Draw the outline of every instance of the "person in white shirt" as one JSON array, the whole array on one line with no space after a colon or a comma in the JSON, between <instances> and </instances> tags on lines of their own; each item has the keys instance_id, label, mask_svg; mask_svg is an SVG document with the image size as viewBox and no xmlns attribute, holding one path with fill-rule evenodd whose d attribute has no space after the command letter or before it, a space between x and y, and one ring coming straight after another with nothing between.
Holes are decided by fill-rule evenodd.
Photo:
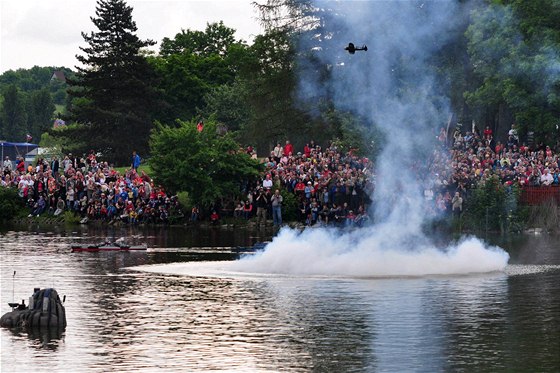
<instances>
[{"instance_id":1,"label":"person in white shirt","mask_svg":"<svg viewBox=\"0 0 560 373\"><path fill-rule=\"evenodd\" d=\"M548 168L545 168L543 172L540 179L541 183L541 185L547 186L551 185L554 179L553 178L552 174L550 173Z\"/></svg>"},{"instance_id":2,"label":"person in white shirt","mask_svg":"<svg viewBox=\"0 0 560 373\"><path fill-rule=\"evenodd\" d=\"M13 165L10 159L9 160L9 156L6 156L4 161L3 164L3 170L13 171Z\"/></svg>"},{"instance_id":3,"label":"person in white shirt","mask_svg":"<svg viewBox=\"0 0 560 373\"><path fill-rule=\"evenodd\" d=\"M271 189L273 185L273 182L271 178L270 174L267 174L262 184L264 189Z\"/></svg>"}]
</instances>

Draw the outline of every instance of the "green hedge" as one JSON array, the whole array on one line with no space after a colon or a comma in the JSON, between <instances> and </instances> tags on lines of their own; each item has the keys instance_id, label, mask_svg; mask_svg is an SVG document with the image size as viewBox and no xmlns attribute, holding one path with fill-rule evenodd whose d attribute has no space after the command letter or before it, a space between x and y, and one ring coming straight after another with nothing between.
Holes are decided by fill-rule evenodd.
<instances>
[{"instance_id":1,"label":"green hedge","mask_svg":"<svg viewBox=\"0 0 560 373\"><path fill-rule=\"evenodd\" d=\"M16 189L0 187L0 221L6 221L15 217L24 207L22 200L18 195Z\"/></svg>"}]
</instances>

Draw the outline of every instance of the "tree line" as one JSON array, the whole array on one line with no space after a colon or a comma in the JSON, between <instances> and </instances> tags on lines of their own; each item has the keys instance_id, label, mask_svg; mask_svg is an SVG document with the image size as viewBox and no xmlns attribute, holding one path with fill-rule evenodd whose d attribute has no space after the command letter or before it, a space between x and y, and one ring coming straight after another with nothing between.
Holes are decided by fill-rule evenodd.
<instances>
[{"instance_id":1,"label":"tree line","mask_svg":"<svg viewBox=\"0 0 560 373\"><path fill-rule=\"evenodd\" d=\"M29 134L37 143L43 134L52 127L54 118L61 116L66 105L67 95L66 91L67 87L64 81L53 76L55 71L61 73L60 77L73 76L73 71L63 67L40 67L36 66L30 69L8 70L0 76L0 139L16 142L24 142Z\"/></svg>"}]
</instances>

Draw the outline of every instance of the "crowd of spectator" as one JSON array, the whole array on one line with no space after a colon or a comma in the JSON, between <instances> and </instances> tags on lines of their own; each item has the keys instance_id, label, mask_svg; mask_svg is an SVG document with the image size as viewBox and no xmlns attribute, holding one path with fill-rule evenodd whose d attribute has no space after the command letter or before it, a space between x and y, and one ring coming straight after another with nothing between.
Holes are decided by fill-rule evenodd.
<instances>
[{"instance_id":1,"label":"crowd of spectator","mask_svg":"<svg viewBox=\"0 0 560 373\"><path fill-rule=\"evenodd\" d=\"M369 220L367 207L376 202L369 200L375 187L375 166L368 158L355 156L352 151L342 152L333 144L324 149L312 141L304 146L301 152L295 152L291 143L287 140L285 145L277 144L265 161L266 172L260 182L249 186L245 200L238 202L234 212L235 216L247 219L257 215L257 223L262 223L264 215L271 217L270 199L274 190L279 189L294 195L298 204L297 215L299 222L306 225L325 224L348 226L360 226ZM529 146L520 142L515 126L510 129L505 143L495 140L491 129L487 126L481 134L478 130L463 132L461 126L457 126L451 136L442 128L437 137L439 145L435 147L428 163L421 159L404 171L414 175L424 194L428 215L460 215L473 190L493 178L509 189L514 185L521 187L558 187L560 176L560 155L549 145L541 144Z\"/></svg>"},{"instance_id":2,"label":"crowd of spectator","mask_svg":"<svg viewBox=\"0 0 560 373\"><path fill-rule=\"evenodd\" d=\"M434 151L427 180L425 194L427 199L436 198L434 207L438 212L454 211L461 211L463 202L468 198L472 190L493 177L504 186L535 187L559 186L560 170L560 155L552 150L551 145L539 144L530 146L525 143L520 143L518 135L514 125L508 132L507 139L504 143L495 140L492 130L487 126L482 133L476 130L463 132L458 126L450 137L445 135L437 137L441 146Z\"/></svg>"},{"instance_id":3,"label":"crowd of spectator","mask_svg":"<svg viewBox=\"0 0 560 373\"><path fill-rule=\"evenodd\" d=\"M56 216L67 210L80 215L83 220L95 219L109 222L122 221L133 224L138 223L167 223L170 216L182 214L176 196L168 196L163 187L154 184L153 180L146 174L137 172L139 160L137 154L133 154L131 166L124 174L118 172L106 162L98 162L95 152L91 151L87 156L79 157L68 154L59 160L55 155L50 161L39 158L34 166L30 165L26 168L22 158L18 157L14 165L8 156L3 163L2 187L17 188L19 196L24 199L29 210L29 217L38 216L47 213Z\"/></svg>"},{"instance_id":4,"label":"crowd of spectator","mask_svg":"<svg viewBox=\"0 0 560 373\"><path fill-rule=\"evenodd\" d=\"M264 160L265 171L262 180L247 185L244 192L245 199L238 202L234 210L234 216L250 220L255 215L257 224L264 224L268 218L272 217L274 226L282 224L282 210L287 213L275 195L281 191L294 197L296 206L295 216L300 223L310 226L315 225L362 226L369 218L367 213L373 186L372 181L373 164L368 158L355 155L353 151L341 152L333 143L324 149L312 141L306 144L301 151L296 151L289 140L283 145L279 142Z\"/></svg>"},{"instance_id":5,"label":"crowd of spectator","mask_svg":"<svg viewBox=\"0 0 560 373\"><path fill-rule=\"evenodd\" d=\"M369 219L368 213L375 184L374 162L351 151L341 151L333 142L324 148L310 140L302 149L296 150L289 140L285 144L277 143L268 157L262 159L265 170L261 179L245 184L241 192L243 198L225 207L213 206L206 214L202 214L197 206L192 207L190 220L197 221L206 216L213 224L218 224L222 215L231 214L234 218L252 220L260 226L270 220L277 226L282 225L282 214L294 215L300 223L306 225L363 226ZM47 212L56 216L65 210L73 211L85 218L111 222L117 220L129 223L168 223L170 216L183 216L177 197L169 195L144 172L137 173L141 158L134 152L131 158L131 167L122 175L106 162L98 162L95 154L92 150L88 156L76 157L69 153L60 160L54 157L48 161L40 158L34 166L26 166L21 157L13 163L7 156L3 163L2 186L16 188L21 198L27 201L30 216L37 216ZM550 145L529 146L520 142L514 126L509 132L506 143L496 142L489 126L481 134L477 130L464 132L458 126L450 137L443 128L437 137L440 146L434 148L431 159L427 162L420 160L409 169L423 188L429 214L460 214L472 190L493 177L506 186L558 186L560 175L560 155L552 150ZM249 146L246 153L255 158L256 152ZM296 211L285 211L291 207Z\"/></svg>"}]
</instances>

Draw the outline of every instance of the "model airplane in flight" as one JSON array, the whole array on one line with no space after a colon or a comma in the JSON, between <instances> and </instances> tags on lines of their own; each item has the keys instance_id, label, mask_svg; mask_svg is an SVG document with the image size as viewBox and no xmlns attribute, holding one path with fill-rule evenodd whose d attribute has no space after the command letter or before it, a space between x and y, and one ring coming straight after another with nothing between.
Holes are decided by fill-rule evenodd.
<instances>
[{"instance_id":1,"label":"model airplane in flight","mask_svg":"<svg viewBox=\"0 0 560 373\"><path fill-rule=\"evenodd\" d=\"M354 54L357 51L367 51L367 47L368 46L364 45L361 47L354 47L356 46L352 43L349 43L347 47L344 49L347 50L350 54Z\"/></svg>"}]
</instances>

